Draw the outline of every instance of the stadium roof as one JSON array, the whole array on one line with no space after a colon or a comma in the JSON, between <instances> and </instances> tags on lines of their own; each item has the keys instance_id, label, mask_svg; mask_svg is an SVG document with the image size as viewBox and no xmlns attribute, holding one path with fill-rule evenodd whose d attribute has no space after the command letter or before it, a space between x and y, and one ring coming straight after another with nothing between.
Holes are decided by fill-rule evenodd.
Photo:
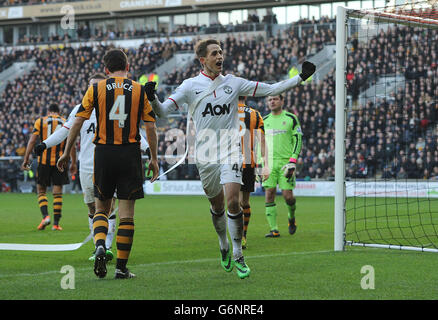
<instances>
[{"instance_id":1,"label":"stadium roof","mask_svg":"<svg viewBox=\"0 0 438 320\"><path fill-rule=\"evenodd\" d=\"M74 11L75 18L79 20L98 19L113 17L127 17L157 15L169 15L181 13L212 11L227 11L235 9L268 7L306 3L313 2L321 2L321 0L212 0L96 0L92 1L80 1L21 6L3 7L0 8L0 25L7 25L34 22L48 22L59 21L60 18Z\"/></svg>"}]
</instances>

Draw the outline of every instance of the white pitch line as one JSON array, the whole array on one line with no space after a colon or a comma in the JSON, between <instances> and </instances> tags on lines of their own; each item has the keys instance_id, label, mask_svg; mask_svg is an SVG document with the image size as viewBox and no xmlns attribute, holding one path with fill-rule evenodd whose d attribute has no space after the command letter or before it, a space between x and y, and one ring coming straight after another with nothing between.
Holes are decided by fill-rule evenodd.
<instances>
[{"instance_id":1,"label":"white pitch line","mask_svg":"<svg viewBox=\"0 0 438 320\"><path fill-rule=\"evenodd\" d=\"M140 267L149 267L165 265L184 264L197 263L214 262L218 260L218 258L207 258L203 259L185 260L174 261L160 262L156 262L144 264L137 264L131 266ZM247 260L263 258L274 257L286 256L299 255L305 255L326 253L335 252L332 250L326 250L324 251L315 251L299 252L295 252L275 254L270 254L254 256L244 256ZM53 270L49 271L37 273L30 273L10 274L4 275L0 273L0 279L5 278L25 277L34 276L41 276L53 274L60 274L60 271ZM92 265L90 262L90 267L85 268L75 268L75 271L92 271Z\"/></svg>"}]
</instances>

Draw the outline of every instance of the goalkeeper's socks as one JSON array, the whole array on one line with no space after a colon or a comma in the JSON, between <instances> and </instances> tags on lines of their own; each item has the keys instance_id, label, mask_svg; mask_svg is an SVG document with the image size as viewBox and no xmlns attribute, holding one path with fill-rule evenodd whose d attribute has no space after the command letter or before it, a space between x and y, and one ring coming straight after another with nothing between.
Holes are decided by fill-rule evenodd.
<instances>
[{"instance_id":1,"label":"goalkeeper's socks","mask_svg":"<svg viewBox=\"0 0 438 320\"><path fill-rule=\"evenodd\" d=\"M116 216L114 210L113 212L108 219L108 232L106 240L106 248L108 249L112 247L112 245L115 233L116 227Z\"/></svg>"},{"instance_id":2,"label":"goalkeeper's socks","mask_svg":"<svg viewBox=\"0 0 438 320\"><path fill-rule=\"evenodd\" d=\"M107 236L108 230L108 220L107 215L103 212L98 212L94 215L93 220L93 227L94 241L96 248L100 246L104 247L105 249L105 241Z\"/></svg>"},{"instance_id":3,"label":"goalkeeper's socks","mask_svg":"<svg viewBox=\"0 0 438 320\"><path fill-rule=\"evenodd\" d=\"M58 225L60 220L61 216L63 201L63 194L61 193L53 193L53 202L54 220L54 225Z\"/></svg>"},{"instance_id":4,"label":"goalkeeper's socks","mask_svg":"<svg viewBox=\"0 0 438 320\"><path fill-rule=\"evenodd\" d=\"M225 211L224 209L221 213L218 213L214 212L212 208L210 208L210 212L212 216L212 221L216 231L218 235L220 247L221 250L228 250L229 246L227 235L227 226L225 214L224 215Z\"/></svg>"},{"instance_id":5,"label":"goalkeeper's socks","mask_svg":"<svg viewBox=\"0 0 438 320\"><path fill-rule=\"evenodd\" d=\"M228 211L227 210L228 222L228 226L229 232L233 246L233 256L235 260L243 255L242 250L242 246L243 224L243 213L241 210L239 213L235 213L233 214Z\"/></svg>"},{"instance_id":6,"label":"goalkeeper's socks","mask_svg":"<svg viewBox=\"0 0 438 320\"><path fill-rule=\"evenodd\" d=\"M296 200L294 199L292 203L290 203L286 202L286 206L288 211L288 219L292 219L295 218L296 204Z\"/></svg>"},{"instance_id":7,"label":"goalkeeper's socks","mask_svg":"<svg viewBox=\"0 0 438 320\"><path fill-rule=\"evenodd\" d=\"M274 230L278 230L277 219L277 210L275 202L271 202L273 203L265 203L265 213L270 227L270 231Z\"/></svg>"},{"instance_id":8,"label":"goalkeeper's socks","mask_svg":"<svg viewBox=\"0 0 438 320\"><path fill-rule=\"evenodd\" d=\"M132 246L134 234L134 218L121 218L120 221L117 233L116 241L117 251L117 256L116 269L120 270L125 271L128 260Z\"/></svg>"},{"instance_id":9,"label":"goalkeeper's socks","mask_svg":"<svg viewBox=\"0 0 438 320\"><path fill-rule=\"evenodd\" d=\"M251 215L251 210L250 206L246 207L242 207L243 213L244 224L243 225L243 236L246 237L247 233L247 231Z\"/></svg>"},{"instance_id":10,"label":"goalkeeper's socks","mask_svg":"<svg viewBox=\"0 0 438 320\"><path fill-rule=\"evenodd\" d=\"M44 219L47 215L48 217L48 201L47 196L45 192L41 192L39 193L38 194L38 201L40 210L43 217Z\"/></svg>"}]
</instances>

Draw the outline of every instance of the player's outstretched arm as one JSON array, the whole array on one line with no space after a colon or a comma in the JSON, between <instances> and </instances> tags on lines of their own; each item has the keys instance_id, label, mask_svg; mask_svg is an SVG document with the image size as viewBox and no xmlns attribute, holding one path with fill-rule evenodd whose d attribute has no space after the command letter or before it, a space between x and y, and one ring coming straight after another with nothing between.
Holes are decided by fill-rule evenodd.
<instances>
[{"instance_id":1,"label":"player's outstretched arm","mask_svg":"<svg viewBox=\"0 0 438 320\"><path fill-rule=\"evenodd\" d=\"M65 140L68 136L70 130L64 126L58 129L46 139L41 143L44 143L46 147L46 148L50 148L59 144Z\"/></svg>"},{"instance_id":2,"label":"player's outstretched arm","mask_svg":"<svg viewBox=\"0 0 438 320\"><path fill-rule=\"evenodd\" d=\"M58 129L46 139L39 144L35 146L35 152L37 155L41 155L45 149L47 149L57 145L64 141L68 136L70 128L71 128L74 122L75 118L75 116L79 108L78 104L72 111L69 116L67 121L62 127Z\"/></svg>"},{"instance_id":3,"label":"player's outstretched arm","mask_svg":"<svg viewBox=\"0 0 438 320\"><path fill-rule=\"evenodd\" d=\"M313 75L316 70L316 66L312 63L308 61L305 61L302 66L302 72L298 75L292 78L279 82L272 84L262 83L260 82L256 84L253 94L253 96L274 96L279 95L288 90L289 90L298 85L303 81L307 80L311 76Z\"/></svg>"},{"instance_id":4,"label":"player's outstretched arm","mask_svg":"<svg viewBox=\"0 0 438 320\"><path fill-rule=\"evenodd\" d=\"M166 100L165 102L161 103L156 95L156 82L150 81L152 82L148 82L144 85L145 89L145 92L154 112L157 116L161 118L166 117L169 113L174 111L178 109L177 108L175 104L172 100Z\"/></svg>"}]
</instances>

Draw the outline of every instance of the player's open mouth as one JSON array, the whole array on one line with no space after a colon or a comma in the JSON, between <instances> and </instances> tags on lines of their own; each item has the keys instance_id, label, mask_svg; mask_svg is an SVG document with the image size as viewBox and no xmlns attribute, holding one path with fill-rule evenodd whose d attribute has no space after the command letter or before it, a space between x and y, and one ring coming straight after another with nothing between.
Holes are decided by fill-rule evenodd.
<instances>
[{"instance_id":1,"label":"player's open mouth","mask_svg":"<svg viewBox=\"0 0 438 320\"><path fill-rule=\"evenodd\" d=\"M217 62L216 65L218 67L222 67L222 62Z\"/></svg>"}]
</instances>

